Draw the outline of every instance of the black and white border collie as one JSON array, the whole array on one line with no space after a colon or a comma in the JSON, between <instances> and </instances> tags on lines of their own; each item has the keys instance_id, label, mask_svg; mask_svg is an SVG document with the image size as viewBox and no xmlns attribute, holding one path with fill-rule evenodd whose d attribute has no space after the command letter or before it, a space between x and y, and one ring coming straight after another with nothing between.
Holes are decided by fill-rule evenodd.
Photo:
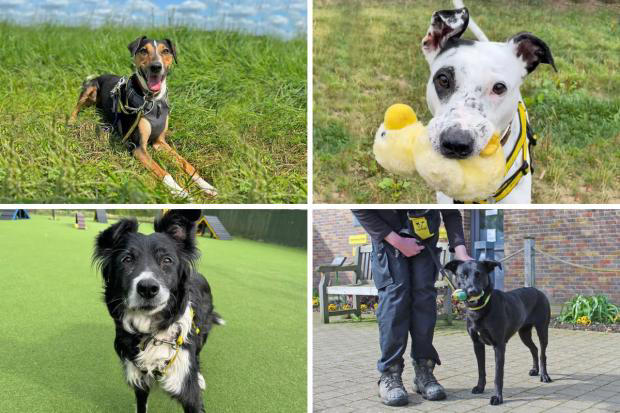
<instances>
[{"instance_id":1,"label":"black and white border collie","mask_svg":"<svg viewBox=\"0 0 620 413\"><path fill-rule=\"evenodd\" d=\"M155 233L148 235L138 233L138 222L134 219L123 219L102 232L97 237L93 259L100 269L103 277L105 302L116 327L114 347L123 365L127 382L134 388L138 413L146 413L149 390L158 381L162 389L180 402L185 412L204 412L202 393L206 384L199 367L199 354L206 341L211 326L225 323L213 309L212 294L207 280L195 270L194 264L199 255L195 241L195 228L201 210L171 210L154 222Z\"/></svg>"}]
</instances>

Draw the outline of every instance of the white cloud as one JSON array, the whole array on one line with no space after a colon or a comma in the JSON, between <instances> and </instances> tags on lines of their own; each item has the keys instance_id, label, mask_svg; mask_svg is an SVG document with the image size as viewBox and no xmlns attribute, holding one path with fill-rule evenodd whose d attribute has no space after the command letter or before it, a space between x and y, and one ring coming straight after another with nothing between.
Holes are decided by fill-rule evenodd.
<instances>
[{"instance_id":1,"label":"white cloud","mask_svg":"<svg viewBox=\"0 0 620 413\"><path fill-rule=\"evenodd\" d=\"M236 5L229 9L226 13L227 14L233 16L252 16L257 14L258 12L257 8L255 6L247 5Z\"/></svg>"},{"instance_id":2,"label":"white cloud","mask_svg":"<svg viewBox=\"0 0 620 413\"><path fill-rule=\"evenodd\" d=\"M171 9L175 9L181 13L193 13L201 11L206 9L208 7L204 3L194 0L187 0L182 3L168 6Z\"/></svg>"},{"instance_id":3,"label":"white cloud","mask_svg":"<svg viewBox=\"0 0 620 413\"><path fill-rule=\"evenodd\" d=\"M290 20L286 17L281 15L274 15L269 18L269 22L275 25L279 26L283 26L288 24Z\"/></svg>"},{"instance_id":4,"label":"white cloud","mask_svg":"<svg viewBox=\"0 0 620 413\"><path fill-rule=\"evenodd\" d=\"M43 9L55 10L64 8L68 6L69 4L68 0L47 0L41 4L40 7L45 8Z\"/></svg>"},{"instance_id":5,"label":"white cloud","mask_svg":"<svg viewBox=\"0 0 620 413\"><path fill-rule=\"evenodd\" d=\"M158 7L154 4L147 0L133 0L127 5L127 9L133 11L138 11L147 13L151 13L158 10Z\"/></svg>"},{"instance_id":6,"label":"white cloud","mask_svg":"<svg viewBox=\"0 0 620 413\"><path fill-rule=\"evenodd\" d=\"M0 0L0 7L7 9L16 8L26 4L26 0Z\"/></svg>"}]
</instances>

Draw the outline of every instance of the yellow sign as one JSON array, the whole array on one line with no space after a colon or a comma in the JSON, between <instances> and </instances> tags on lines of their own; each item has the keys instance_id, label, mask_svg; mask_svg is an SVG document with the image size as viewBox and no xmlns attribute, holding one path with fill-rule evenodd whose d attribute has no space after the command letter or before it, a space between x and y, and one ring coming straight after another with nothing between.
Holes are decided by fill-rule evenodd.
<instances>
[{"instance_id":1,"label":"yellow sign","mask_svg":"<svg viewBox=\"0 0 620 413\"><path fill-rule=\"evenodd\" d=\"M367 234L357 234L359 235L355 235L349 236L349 244L352 245L363 245L368 244L368 238Z\"/></svg>"}]
</instances>

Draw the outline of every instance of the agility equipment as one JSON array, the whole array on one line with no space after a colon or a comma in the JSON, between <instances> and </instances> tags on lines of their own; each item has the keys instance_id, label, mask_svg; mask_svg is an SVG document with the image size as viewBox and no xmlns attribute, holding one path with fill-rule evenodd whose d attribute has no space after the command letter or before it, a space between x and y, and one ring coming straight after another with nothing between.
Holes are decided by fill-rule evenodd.
<instances>
[{"instance_id":1,"label":"agility equipment","mask_svg":"<svg viewBox=\"0 0 620 413\"><path fill-rule=\"evenodd\" d=\"M404 104L395 104L388 108L384 117L384 122L376 133L373 151L377 162L389 171L401 175L410 176L417 172L431 188L455 199L471 201L484 200L493 196L502 184L506 170L506 163L499 137L499 133L495 133L479 155L459 160L446 158L433 148L429 139L427 128L418 120L412 108Z\"/></svg>"},{"instance_id":2,"label":"agility equipment","mask_svg":"<svg viewBox=\"0 0 620 413\"><path fill-rule=\"evenodd\" d=\"M95 218L94 216L95 222L104 223L108 223L107 217L106 210L102 209L96 209L95 212Z\"/></svg>"},{"instance_id":3,"label":"agility equipment","mask_svg":"<svg viewBox=\"0 0 620 413\"><path fill-rule=\"evenodd\" d=\"M211 237L220 240L232 240L232 237L223 225L217 216L202 216L197 224L197 233L204 236L209 233Z\"/></svg>"},{"instance_id":4,"label":"agility equipment","mask_svg":"<svg viewBox=\"0 0 620 413\"><path fill-rule=\"evenodd\" d=\"M74 226L76 229L80 229L85 230L86 228L85 218L83 214L78 212L75 216L75 221Z\"/></svg>"},{"instance_id":5,"label":"agility equipment","mask_svg":"<svg viewBox=\"0 0 620 413\"><path fill-rule=\"evenodd\" d=\"M0 210L0 220L13 220L26 219L30 219L30 217L26 209L13 209L11 210Z\"/></svg>"}]
</instances>

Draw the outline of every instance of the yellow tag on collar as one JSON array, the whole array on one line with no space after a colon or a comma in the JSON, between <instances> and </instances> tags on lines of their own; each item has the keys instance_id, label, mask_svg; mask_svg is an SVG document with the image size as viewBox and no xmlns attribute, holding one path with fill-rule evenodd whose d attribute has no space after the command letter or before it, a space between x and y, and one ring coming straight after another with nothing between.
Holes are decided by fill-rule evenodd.
<instances>
[{"instance_id":1,"label":"yellow tag on collar","mask_svg":"<svg viewBox=\"0 0 620 413\"><path fill-rule=\"evenodd\" d=\"M176 343L177 343L178 346L181 346L184 342L184 340L181 334L177 339Z\"/></svg>"},{"instance_id":2,"label":"yellow tag on collar","mask_svg":"<svg viewBox=\"0 0 620 413\"><path fill-rule=\"evenodd\" d=\"M409 217L412 224L413 229L415 233L420 239L424 240L430 238L435 234L430 233L429 226L428 228L428 223L425 217Z\"/></svg>"}]
</instances>

